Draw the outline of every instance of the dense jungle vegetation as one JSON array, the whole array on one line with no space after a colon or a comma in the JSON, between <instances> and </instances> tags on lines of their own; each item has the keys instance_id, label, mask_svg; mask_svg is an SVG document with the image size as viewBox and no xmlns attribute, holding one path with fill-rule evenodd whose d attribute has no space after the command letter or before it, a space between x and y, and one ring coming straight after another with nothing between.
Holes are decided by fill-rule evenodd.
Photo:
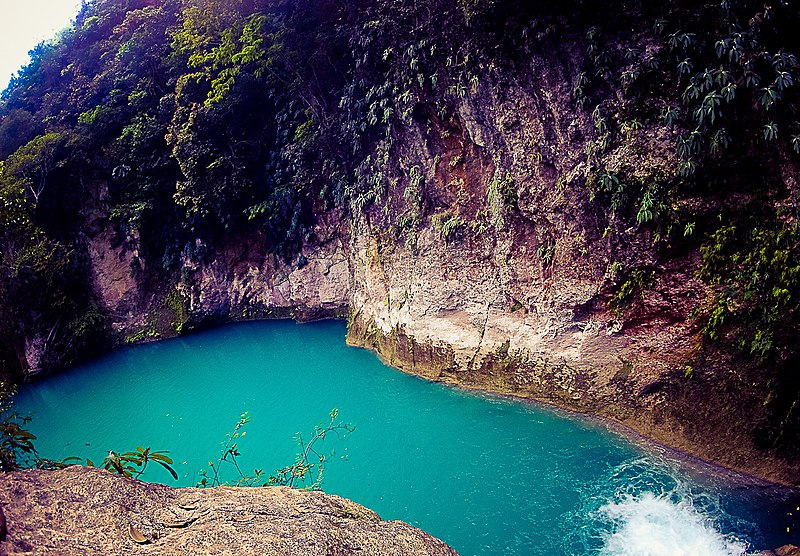
<instances>
[{"instance_id":1,"label":"dense jungle vegetation","mask_svg":"<svg viewBox=\"0 0 800 556\"><path fill-rule=\"evenodd\" d=\"M596 135L587 151L586 200L615 220L700 251L699 275L717 289L717 302L711 310L694 316L704 329L704 342L738 349L774 393L766 400L774 417L764 436L765 446L794 451L799 424L800 234L798 228L800 128L799 10L788 1L765 3L751 0L640 2L635 0L542 2L525 0L317 0L96 0L85 3L72 26L38 47L0 99L0 366L8 373L18 372L25 339L35 333L47 339L50 366L62 366L101 348L111 335L88 282L86 230L112 220L118 243L137 250L133 269L145 281L169 280L181 271L181 257L205 258L223 237L257 228L267 235L273 251L290 260L301 242L310 238L315 215L333 207L379 220L386 211L388 182L403 175L393 158L404 128L452 118L457 104L477 91L528 71L531 53L546 55L568 42L575 74L570 89L576 112L590 115ZM604 156L619 140L645 126L663 127L674 131L674 171L648 184L607 168ZM406 175L406 206L397 210L398 235L421 225L425 218L424 185L413 171ZM634 268L616 298L621 302L649 279ZM496 192L513 209L514 183L497 183ZM99 215L98 184L105 184L102 202L112 207L110 214ZM452 219L442 224L451 231L465 223ZM513 227L513 218L494 224Z\"/></svg>"}]
</instances>

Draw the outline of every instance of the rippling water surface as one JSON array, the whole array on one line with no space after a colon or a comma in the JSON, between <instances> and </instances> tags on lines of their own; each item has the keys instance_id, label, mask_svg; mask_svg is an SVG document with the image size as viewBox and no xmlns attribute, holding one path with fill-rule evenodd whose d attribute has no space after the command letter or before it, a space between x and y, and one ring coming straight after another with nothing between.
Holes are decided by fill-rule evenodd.
<instances>
[{"instance_id":1,"label":"rippling water surface","mask_svg":"<svg viewBox=\"0 0 800 556\"><path fill-rule=\"evenodd\" d=\"M324 490L353 499L377 511L385 519L403 519L445 540L463 555L538 554L670 555L738 555L799 540L792 524L800 499L787 491L734 481L706 472L691 471L655 451L643 448L598 424L565 413L495 397L475 394L418 379L382 365L372 353L344 345L345 324L332 322L298 325L284 320L235 325L174 340L125 349L22 390L17 397L17 409L35 414L30 429L39 436L37 446L44 457L78 456L100 462L109 449L124 451L140 446L171 450L180 479L176 482L160 469L148 471L147 479L185 487L195 485L210 460L217 458L225 438L245 411L252 419L239 443L243 468L273 470L294 461L296 433L307 433L337 406L340 419L357 427L346 439L326 439L325 450L337 452L325 471Z\"/></svg>"}]
</instances>

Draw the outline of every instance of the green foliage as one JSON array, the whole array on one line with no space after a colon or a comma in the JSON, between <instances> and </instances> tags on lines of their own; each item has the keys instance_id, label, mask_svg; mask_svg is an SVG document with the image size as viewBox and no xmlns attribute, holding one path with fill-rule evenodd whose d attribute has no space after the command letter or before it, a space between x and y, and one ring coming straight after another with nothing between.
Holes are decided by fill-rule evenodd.
<instances>
[{"instance_id":1,"label":"green foliage","mask_svg":"<svg viewBox=\"0 0 800 556\"><path fill-rule=\"evenodd\" d=\"M455 156L450 160L449 165L450 168L454 168L458 166L463 163L463 153L459 153L459 154Z\"/></svg>"},{"instance_id":2,"label":"green foliage","mask_svg":"<svg viewBox=\"0 0 800 556\"><path fill-rule=\"evenodd\" d=\"M267 477L262 469L255 469L252 474L242 471L237 458L242 455L239 449L239 443L246 434L244 427L250 422L249 413L242 414L239 421L227 438L220 455L216 461L209 461L209 470L200 471L202 477L197 487L213 487L231 484L238 486L286 486L311 490L319 490L321 486L326 462L334 456L333 452L326 454L320 450L319 445L324 442L327 436L334 435L338 438L344 438L355 430L354 426L338 422L338 409L333 409L329 416L329 422L315 426L310 437L306 440L299 432L296 438L300 449L294 463L278 470L272 475ZM227 467L234 469L236 481L229 483L224 479L222 470Z\"/></svg>"},{"instance_id":3,"label":"green foliage","mask_svg":"<svg viewBox=\"0 0 800 556\"><path fill-rule=\"evenodd\" d=\"M20 147L42 133L41 122L38 122L30 112L20 109L11 109L0 118L0 160L4 159L14 152Z\"/></svg>"},{"instance_id":4,"label":"green foliage","mask_svg":"<svg viewBox=\"0 0 800 556\"><path fill-rule=\"evenodd\" d=\"M307 111L307 115L309 118L305 123L301 124L295 129L294 136L294 141L303 146L307 147L313 144L319 132L318 124L314 119L313 114Z\"/></svg>"},{"instance_id":5,"label":"green foliage","mask_svg":"<svg viewBox=\"0 0 800 556\"><path fill-rule=\"evenodd\" d=\"M791 145L792 149L796 154L800 154L800 135L793 135L791 138Z\"/></svg>"},{"instance_id":6,"label":"green foliage","mask_svg":"<svg viewBox=\"0 0 800 556\"><path fill-rule=\"evenodd\" d=\"M612 214L617 212L629 201L629 187L625 180L619 175L613 172L605 171L599 177L596 182L594 189L610 200L610 206Z\"/></svg>"},{"instance_id":7,"label":"green foliage","mask_svg":"<svg viewBox=\"0 0 800 556\"><path fill-rule=\"evenodd\" d=\"M724 325L739 324L737 345L763 361L794 347L794 339L786 332L791 329L800 309L800 236L796 228L783 225L768 228L762 225L740 226L729 225L719 228L702 247L703 266L700 271L701 276L723 287L716 305L709 315L705 330L710 338L719 339Z\"/></svg>"},{"instance_id":8,"label":"green foliage","mask_svg":"<svg viewBox=\"0 0 800 556\"><path fill-rule=\"evenodd\" d=\"M764 139L767 141L771 141L775 140L778 136L778 126L774 122L770 121L763 127Z\"/></svg>"},{"instance_id":9,"label":"green foliage","mask_svg":"<svg viewBox=\"0 0 800 556\"><path fill-rule=\"evenodd\" d=\"M538 246L536 254L542 263L544 267L548 267L552 265L555 253L556 246L555 242L544 242Z\"/></svg>"},{"instance_id":10,"label":"green foliage","mask_svg":"<svg viewBox=\"0 0 800 556\"><path fill-rule=\"evenodd\" d=\"M638 224L643 224L651 221L654 217L654 208L655 200L652 192L646 190L641 200L641 204L638 212L636 218Z\"/></svg>"},{"instance_id":11,"label":"green foliage","mask_svg":"<svg viewBox=\"0 0 800 556\"><path fill-rule=\"evenodd\" d=\"M239 441L246 436L245 426L250 420L248 412L243 414L233 430L228 436L217 462L209 461L210 471L201 471L202 478L197 486L203 487L227 485L221 473L223 467L230 466L235 470L237 478L234 484L238 486L286 486L311 490L319 490L322 484L325 466L328 460L335 456L335 452L325 453L321 451L320 446L328 436L333 435L340 439L353 432L356 427L338 421L338 409L333 409L329 416L329 422L315 426L310 437L306 440L299 433L296 438L300 448L294 463L280 469L267 478L261 469L255 469L252 475L245 474L239 465L237 458L241 455L238 446ZM36 437L26 429L31 417L22 417L12 410L13 386L0 380L0 472L17 470L36 467L49 469L60 468L81 463L81 458L69 457L59 462L41 458L34 446ZM126 477L137 479L143 475L151 463L163 468L177 481L178 476L168 451L162 450L158 451L138 446L135 450L119 453L110 450L101 464L101 468ZM86 465L93 468L95 463L87 458Z\"/></svg>"},{"instance_id":12,"label":"green foliage","mask_svg":"<svg viewBox=\"0 0 800 556\"><path fill-rule=\"evenodd\" d=\"M15 470L25 466L24 462L28 459L36 457L36 451L32 442L37 438L24 428L30 420L11 413L0 421L0 470Z\"/></svg>"},{"instance_id":13,"label":"green foliage","mask_svg":"<svg viewBox=\"0 0 800 556\"><path fill-rule=\"evenodd\" d=\"M744 329L743 347L760 360L786 356L793 351L780 324L794 319L794 281L773 258L790 248L797 209L783 183L800 154L799 13L789 3L729 2L672 3L659 6L626 1L569 0L560 3L470 0L314 2L251 0L99 0L85 3L73 26L53 42L40 44L0 101L0 341L3 352L17 352L25 338L45 338L53 360L64 362L85 355L109 318L96 309L85 246L86 231L110 217L123 249L136 249L141 281L175 282L182 253L203 256L237 235L257 229L272 253L294 261L302 241L313 240L315 214L337 207L363 217L373 228L390 227L410 249L433 207L449 216L436 223L449 242L467 225L465 206L441 207L437 193L439 148L465 136L464 114L503 94L504 83L531 88L531 55L544 62L565 36L585 60L568 82L572 101L593 130L585 153L589 197L606 220L598 227L641 234L665 249L689 249L705 241L703 278L720 286L723 305L709 309L721 339L728 327ZM508 227L521 189L502 168L487 185L486 199L468 226L477 233ZM185 324L185 304L176 298L165 300L179 331ZM718 232L708 236L707 206L722 206ZM405 148L420 138L434 157L432 164ZM670 166L650 171L642 158L652 155ZM554 251L548 243L539 246L541 260L549 266ZM759 268L756 286L746 286L746 268ZM449 161L452 172L467 172L460 154ZM543 162L539 145L519 156ZM139 340L156 334L150 326L128 339ZM662 156L663 142L674 140L674 155ZM748 219L749 210L760 213L769 226ZM729 227L737 240L722 241ZM98 218L97 206L111 209Z\"/></svg>"},{"instance_id":14,"label":"green foliage","mask_svg":"<svg viewBox=\"0 0 800 556\"><path fill-rule=\"evenodd\" d=\"M10 383L0 380L0 471L11 471L32 466L36 462L38 455L32 442L37 438L27 430L26 427L31 418L21 416L12 410L12 399L15 389Z\"/></svg>"},{"instance_id":15,"label":"green foliage","mask_svg":"<svg viewBox=\"0 0 800 556\"><path fill-rule=\"evenodd\" d=\"M514 185L514 181L511 175L506 173L503 178L494 177L487 186L487 203L492 213L494 221L496 227L500 228L504 227L505 223L504 216L508 210L512 210L517 208L518 196Z\"/></svg>"},{"instance_id":16,"label":"green foliage","mask_svg":"<svg viewBox=\"0 0 800 556\"><path fill-rule=\"evenodd\" d=\"M181 334L189 318L188 302L183 293L178 290L172 290L167 296L164 302L166 307L172 312L173 316L171 324L176 333Z\"/></svg>"},{"instance_id":17,"label":"green foliage","mask_svg":"<svg viewBox=\"0 0 800 556\"><path fill-rule=\"evenodd\" d=\"M458 216L454 215L450 212L436 213L432 218L433 224L439 229L443 238L448 242L454 238L466 225L466 221Z\"/></svg>"},{"instance_id":18,"label":"green foliage","mask_svg":"<svg viewBox=\"0 0 800 556\"><path fill-rule=\"evenodd\" d=\"M139 343L147 339L156 339L160 337L160 335L155 329L152 325L148 325L140 330L127 336L123 340L125 344L134 344Z\"/></svg>"},{"instance_id":19,"label":"green foliage","mask_svg":"<svg viewBox=\"0 0 800 556\"><path fill-rule=\"evenodd\" d=\"M141 226L147 212L153 208L152 203L144 201L137 201L135 202L119 204L112 209L109 216L111 220L115 222L121 231L129 234L136 230Z\"/></svg>"},{"instance_id":20,"label":"green foliage","mask_svg":"<svg viewBox=\"0 0 800 556\"><path fill-rule=\"evenodd\" d=\"M297 441L300 449L293 464L277 470L275 474L269 478L267 484L277 486L302 487L308 490L318 490L322 483L326 461L334 456L333 452L326 454L321 452L317 444L324 442L327 436L334 435L338 438L345 438L348 433L352 433L356 429L353 425L337 422L338 414L338 409L333 409L329 415L330 419L328 423L316 425L308 439L304 439L302 435L297 434Z\"/></svg>"},{"instance_id":21,"label":"green foliage","mask_svg":"<svg viewBox=\"0 0 800 556\"><path fill-rule=\"evenodd\" d=\"M209 461L210 471L206 470L201 471L202 478L197 485L199 487L212 487L221 486L226 483L222 479L220 474L224 463L234 467L239 477L236 485L254 486L254 480L243 472L239 466L237 459L241 454L238 449L238 440L246 435L244 428L250 421L249 413L244 413L240 417L232 432L227 435L227 438L220 455L216 462ZM261 478L261 470L255 470L256 480Z\"/></svg>"},{"instance_id":22,"label":"green foliage","mask_svg":"<svg viewBox=\"0 0 800 556\"><path fill-rule=\"evenodd\" d=\"M450 239L461 228L465 225L464 220L458 217L454 216L447 220L443 223L441 228L442 234L446 240Z\"/></svg>"},{"instance_id":23,"label":"green foliage","mask_svg":"<svg viewBox=\"0 0 800 556\"><path fill-rule=\"evenodd\" d=\"M683 220L683 237L697 242L695 227L700 215L692 212L678 215L674 211L681 201L698 195L704 199L724 199L732 190L760 195L762 187L781 188L780 178L775 171L783 149L800 152L796 114L800 106L796 82L800 70L795 53L800 45L790 30L800 19L786 4L776 8L746 1L696 4L689 18L687 6L675 5L661 11L649 30L636 26L652 47L646 55L634 53L625 38L625 27L596 17L585 24L587 49L585 63L573 84L573 97L580 97L579 106L595 106L590 116L596 131L595 145L587 149L587 164L592 168L590 198L610 208L607 217L653 228L655 237L671 243L678 219ZM634 121L653 127L664 124L676 138L676 158L672 171L643 180L637 176L636 162L620 168L618 155L612 172L602 155L618 144L633 141ZM767 350L772 338L763 329L756 342L754 328L747 349L758 357ZM724 215L723 225L736 223L740 216L734 213ZM608 36L617 33L615 50L607 47ZM657 115L651 107L662 107Z\"/></svg>"},{"instance_id":24,"label":"green foliage","mask_svg":"<svg viewBox=\"0 0 800 556\"><path fill-rule=\"evenodd\" d=\"M703 264L699 275L720 288L715 302L706 314L704 332L710 339L735 346L762 364L767 381L766 388L768 395L765 402L770 418L760 428L758 442L763 447L796 458L798 448L795 440L800 429L800 417L795 410L800 399L800 385L796 374L797 346L796 332L800 323L800 234L796 226L784 222L759 219L719 227L701 247Z\"/></svg>"},{"instance_id":25,"label":"green foliage","mask_svg":"<svg viewBox=\"0 0 800 556\"><path fill-rule=\"evenodd\" d=\"M647 290L653 287L655 280L655 271L640 268L636 268L622 273L622 278L615 292L608 303L615 312L620 313L627 307L631 305L637 295L643 297Z\"/></svg>"},{"instance_id":26,"label":"green foliage","mask_svg":"<svg viewBox=\"0 0 800 556\"><path fill-rule=\"evenodd\" d=\"M217 0L203 0L183 10L183 26L173 34L172 47L176 56L186 58L186 67L193 72L181 76L182 83L178 85L179 89L185 86L191 81L208 83L208 91L205 101L206 106L221 102L231 91L237 79L244 70L250 72L258 78L273 65L274 55L281 51L280 31L269 29L269 18L265 15L253 14L243 18L241 14L235 12L228 3Z\"/></svg>"},{"instance_id":27,"label":"green foliage","mask_svg":"<svg viewBox=\"0 0 800 556\"><path fill-rule=\"evenodd\" d=\"M61 468L81 462L78 457L70 457L60 461L54 461L41 458L34 446L36 436L26 429L32 418L21 416L12 410L14 388L6 382L0 381L0 471L12 471L29 468ZM149 463L154 462L164 468L177 480L177 475L172 466L173 461L166 455L167 451L154 451L149 448L137 447L135 451L127 452L120 454L110 451L102 464L103 468L128 477L138 478L144 473ZM87 465L94 466L91 461L87 459Z\"/></svg>"},{"instance_id":28,"label":"green foliage","mask_svg":"<svg viewBox=\"0 0 800 556\"><path fill-rule=\"evenodd\" d=\"M78 123L88 126L101 125L105 124L114 117L113 111L110 107L103 105L98 105L92 109L84 112L78 115Z\"/></svg>"},{"instance_id":29,"label":"green foliage","mask_svg":"<svg viewBox=\"0 0 800 556\"><path fill-rule=\"evenodd\" d=\"M51 132L35 138L21 147L4 161L2 169L2 178L7 187L17 187L34 208L44 190L50 173L56 165L58 151L64 141L64 137L61 133Z\"/></svg>"},{"instance_id":30,"label":"green foliage","mask_svg":"<svg viewBox=\"0 0 800 556\"><path fill-rule=\"evenodd\" d=\"M149 447L147 448L137 447L136 450L119 454L110 450L101 467L105 469L130 478L139 478L146 470L150 462L154 462L169 472L176 481L178 477L172 466L173 461L168 455L168 451L154 451Z\"/></svg>"},{"instance_id":31,"label":"green foliage","mask_svg":"<svg viewBox=\"0 0 800 556\"><path fill-rule=\"evenodd\" d=\"M68 362L92 335L88 330L98 324L96 319L90 318L80 296L71 293L71 286L81 278L73 269L73 252L63 243L51 237L37 222L41 205L50 195L50 176L57 164L59 150L64 140L60 133L47 133L36 138L24 145L0 164L0 294L0 336L12 346L19 341L22 330L31 335L39 334L47 338L47 346Z\"/></svg>"},{"instance_id":32,"label":"green foliage","mask_svg":"<svg viewBox=\"0 0 800 556\"><path fill-rule=\"evenodd\" d=\"M163 136L163 128L158 122L155 116L146 113L135 115L130 124L124 127L118 140L122 147L131 154L145 155L147 149L152 148L154 141Z\"/></svg>"}]
</instances>

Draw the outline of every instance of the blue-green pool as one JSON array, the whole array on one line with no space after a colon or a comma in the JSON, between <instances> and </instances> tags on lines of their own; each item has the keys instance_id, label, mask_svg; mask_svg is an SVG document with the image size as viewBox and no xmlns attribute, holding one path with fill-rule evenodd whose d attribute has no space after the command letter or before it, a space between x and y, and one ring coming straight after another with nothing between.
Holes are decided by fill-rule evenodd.
<instances>
[{"instance_id":1,"label":"blue-green pool","mask_svg":"<svg viewBox=\"0 0 800 556\"><path fill-rule=\"evenodd\" d=\"M180 479L176 482L160 468L147 473L148 480L193 487L210 460L216 459L227 435L245 411L252 419L239 443L242 467L270 471L292 462L298 447L293 438L325 420L333 407L340 408L340 420L354 424L357 430L343 439L326 439L325 450L337 452L326 468L323 489L352 499L377 511L385 519L403 519L445 540L463 555L536 554L695 555L740 554L797 540L789 514L800 501L784 490L730 482L707 473L697 474L590 421L558 411L427 382L382 365L372 353L344 345L345 324L332 322L298 325L284 320L234 325L173 340L125 349L22 389L16 399L17 410L35 414L31 424L41 456L55 458L78 456L100 462L109 450L124 451L140 446L171 450Z\"/></svg>"}]
</instances>

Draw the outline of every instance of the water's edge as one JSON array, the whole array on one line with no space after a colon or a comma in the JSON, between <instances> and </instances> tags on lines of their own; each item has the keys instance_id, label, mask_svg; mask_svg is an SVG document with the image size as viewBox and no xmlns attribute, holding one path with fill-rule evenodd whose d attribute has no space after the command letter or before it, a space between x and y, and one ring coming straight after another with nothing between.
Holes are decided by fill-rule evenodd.
<instances>
[{"instance_id":1,"label":"water's edge","mask_svg":"<svg viewBox=\"0 0 800 556\"><path fill-rule=\"evenodd\" d=\"M761 488L781 488L800 494L799 478L793 483L773 475L767 476L734 466L729 466L703 457L683 447L675 446L653 434L649 434L608 414L577 407L558 397L542 397L500 388L494 388L489 384L467 384L456 379L452 375L431 373L424 365L410 365L395 357L396 353L387 356L379 343L365 341L364 337L358 334L352 334L349 325L345 345L362 349L372 353L384 364L404 373L436 383L451 386L467 392L492 395L522 403L542 406L561 412L565 415L579 418L587 423L601 425L625 438L633 444L654 452L659 452L674 460L681 462L686 468L702 474L709 474L722 478L731 484L746 485ZM287 321L299 324L311 324L327 322L350 323L348 319L326 316L321 318L298 319L278 317L274 318L240 319L211 324L196 328L176 337L168 338L144 338L134 343L120 345L109 351L60 370L56 374L68 374L72 369L98 360L111 354L140 345L156 344L176 340L238 324ZM34 384L55 375L41 374L31 376L27 384Z\"/></svg>"},{"instance_id":2,"label":"water's edge","mask_svg":"<svg viewBox=\"0 0 800 556\"><path fill-rule=\"evenodd\" d=\"M454 366L452 354L447 347L421 344L397 330L390 334L385 334L370 323L360 322L356 315L348 330L347 342L350 346L364 348L375 353L383 363L406 373L440 383L458 386L469 391L484 392L538 403L592 418L608 424L631 438L639 438L656 447L673 451L688 463L720 469L749 481L800 490L800 475L794 472L800 462L779 462L774 458L757 452L754 446L744 449L747 457L742 457L743 446L737 444L729 455L712 446L720 442L709 442L705 445L688 439L686 435L658 422L648 409L637 410L629 400L613 400L613 391L603 393L605 397L595 399L596 392L586 397L570 395L558 384L531 387L517 385L509 370L507 361L488 357L481 368L467 371ZM670 417L662 415L661 420Z\"/></svg>"}]
</instances>

